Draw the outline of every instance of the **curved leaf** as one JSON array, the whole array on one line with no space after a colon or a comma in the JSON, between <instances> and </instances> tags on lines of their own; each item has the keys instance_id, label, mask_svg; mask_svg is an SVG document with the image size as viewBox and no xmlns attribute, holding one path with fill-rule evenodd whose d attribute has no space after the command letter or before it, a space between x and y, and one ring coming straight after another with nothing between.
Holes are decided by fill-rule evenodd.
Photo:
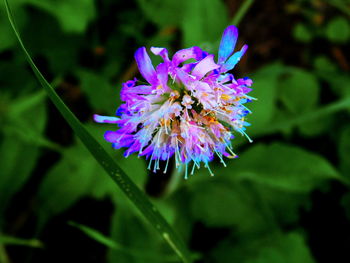
<instances>
[{"instance_id":1,"label":"curved leaf","mask_svg":"<svg viewBox=\"0 0 350 263\"><path fill-rule=\"evenodd\" d=\"M113 180L155 228L161 235L164 239L177 254L183 262L191 262L189 253L180 237L177 235L155 207L151 203L146 196L133 182L119 166L115 161L91 135L64 103L52 87L43 76L33 61L25 47L16 26L7 0L4 1L9 20L20 45L25 54L26 58L40 83L47 93L49 97L77 135L89 151L100 164Z\"/></svg>"}]
</instances>

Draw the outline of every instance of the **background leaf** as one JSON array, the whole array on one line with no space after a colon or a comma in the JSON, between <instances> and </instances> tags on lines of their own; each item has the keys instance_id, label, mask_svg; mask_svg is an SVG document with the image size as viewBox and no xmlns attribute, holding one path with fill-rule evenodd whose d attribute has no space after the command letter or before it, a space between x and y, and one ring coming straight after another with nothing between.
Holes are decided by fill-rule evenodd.
<instances>
[{"instance_id":1,"label":"background leaf","mask_svg":"<svg viewBox=\"0 0 350 263\"><path fill-rule=\"evenodd\" d=\"M112 86L104 77L87 71L80 71L78 74L81 82L80 86L86 95L92 107L96 109L101 110L108 112L115 108L116 102L115 100L110 100L106 98L117 98L118 96L117 92L117 88Z\"/></svg>"},{"instance_id":2,"label":"background leaf","mask_svg":"<svg viewBox=\"0 0 350 263\"><path fill-rule=\"evenodd\" d=\"M50 0L46 1L34 0L24 0L34 6L42 9L46 11L56 17L64 31L73 33L77 33L81 32L85 30L88 24L95 16L94 1L90 0L82 0L72 1L66 0L60 1Z\"/></svg>"},{"instance_id":3,"label":"background leaf","mask_svg":"<svg viewBox=\"0 0 350 263\"><path fill-rule=\"evenodd\" d=\"M137 0L141 8L149 19L156 24L161 27L168 26L174 26L179 25L182 20L184 15L185 5L186 1L180 0L176 1L168 0ZM168 10L172 10L176 16L169 16Z\"/></svg>"},{"instance_id":4,"label":"background leaf","mask_svg":"<svg viewBox=\"0 0 350 263\"><path fill-rule=\"evenodd\" d=\"M116 192L115 186L110 178L101 176L104 172L103 170L81 143L78 144L68 149L64 150L62 159L55 165L52 168L44 179L37 194L41 204L40 207L43 210L41 214L46 216L52 216L63 212L69 208L82 198L90 196L100 199L107 197L107 196L120 199L120 192ZM134 156L124 160L120 152L114 156L120 160L120 166L136 176L133 179L140 183L144 180L146 168L144 162Z\"/></svg>"},{"instance_id":5,"label":"background leaf","mask_svg":"<svg viewBox=\"0 0 350 263\"><path fill-rule=\"evenodd\" d=\"M234 180L250 180L257 183L264 184L286 191L297 192L308 192L312 190L325 180L336 179L340 178L338 173L330 163L319 155L311 153L297 147L277 143L269 145L256 145L240 156L240 161L235 163L234 169L236 175L231 178ZM254 166L250 165L250 160L254 160Z\"/></svg>"},{"instance_id":6,"label":"background leaf","mask_svg":"<svg viewBox=\"0 0 350 263\"><path fill-rule=\"evenodd\" d=\"M283 66L279 63L275 63L270 65L266 65L262 70L256 72L252 77L254 80L254 90L250 94L250 96L259 99L253 103L246 105L255 114L248 115L247 120L255 127L252 133L258 133L260 129L269 124L274 116L276 108L278 81L280 75L283 71Z\"/></svg>"},{"instance_id":7,"label":"background leaf","mask_svg":"<svg viewBox=\"0 0 350 263\"><path fill-rule=\"evenodd\" d=\"M185 14L181 24L184 36L183 37L183 46L188 47L196 45L200 46L206 43L215 41L219 39L224 29L228 22L227 13L222 1L218 0L194 0L192 1L187 1L184 10Z\"/></svg>"},{"instance_id":8,"label":"background leaf","mask_svg":"<svg viewBox=\"0 0 350 263\"><path fill-rule=\"evenodd\" d=\"M311 263L315 262L309 250L303 237L298 233L293 232L285 234L277 234L265 237L260 239L256 239L252 242L248 242L242 246L235 246L231 243L222 244L215 252L215 256L216 262L229 262L238 261L244 263L278 263L282 262L295 263L300 262Z\"/></svg>"},{"instance_id":9,"label":"background leaf","mask_svg":"<svg viewBox=\"0 0 350 263\"><path fill-rule=\"evenodd\" d=\"M319 84L315 76L308 72L300 69L294 68L288 71L287 75L282 78L280 84L280 95L282 101L289 111L295 114L301 114L310 110L314 108L318 101L319 91Z\"/></svg>"},{"instance_id":10,"label":"background leaf","mask_svg":"<svg viewBox=\"0 0 350 263\"><path fill-rule=\"evenodd\" d=\"M349 39L350 35L350 25L348 20L343 17L334 17L328 24L326 30L326 35L330 40L335 42L338 43L343 43L347 41Z\"/></svg>"},{"instance_id":11,"label":"background leaf","mask_svg":"<svg viewBox=\"0 0 350 263\"><path fill-rule=\"evenodd\" d=\"M25 118L22 118L23 114L10 114L14 111L10 108L6 117L6 127L12 127L19 130L17 134L13 134L6 132L0 144L0 165L1 169L0 184L0 216L2 215L12 196L21 189L28 179L39 157L40 149L31 142L36 137L40 137L46 123L46 115L45 106L42 100L42 102L32 107L25 111ZM30 133L26 132L27 127L31 127ZM1 216L0 223L1 225L2 218L4 217Z\"/></svg>"}]
</instances>

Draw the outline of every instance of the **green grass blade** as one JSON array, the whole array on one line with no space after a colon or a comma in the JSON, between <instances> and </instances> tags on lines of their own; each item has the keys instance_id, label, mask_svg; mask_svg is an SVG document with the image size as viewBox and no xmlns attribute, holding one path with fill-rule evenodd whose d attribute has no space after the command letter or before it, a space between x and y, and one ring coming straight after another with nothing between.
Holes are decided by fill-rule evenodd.
<instances>
[{"instance_id":1,"label":"green grass blade","mask_svg":"<svg viewBox=\"0 0 350 263\"><path fill-rule=\"evenodd\" d=\"M121 169L114 160L91 135L64 103L52 87L43 76L33 61L25 47L16 26L7 0L4 0L8 17L14 32L23 51L24 51L26 58L40 83L47 93L49 97L71 127L94 157L102 166L113 180L136 206L146 218L155 228L169 245L173 249L183 262L191 262L190 255L185 245L180 237L179 237L165 220L159 212L151 203L146 196Z\"/></svg>"},{"instance_id":2,"label":"green grass blade","mask_svg":"<svg viewBox=\"0 0 350 263\"><path fill-rule=\"evenodd\" d=\"M245 15L248 11L249 9L252 5L254 1L255 0L245 0L242 4L233 18L230 24L238 26Z\"/></svg>"},{"instance_id":3,"label":"green grass blade","mask_svg":"<svg viewBox=\"0 0 350 263\"><path fill-rule=\"evenodd\" d=\"M34 239L25 239L9 236L1 234L0 237L0 244L7 245L25 246L37 248L43 248L43 245L41 241Z\"/></svg>"},{"instance_id":4,"label":"green grass blade","mask_svg":"<svg viewBox=\"0 0 350 263\"><path fill-rule=\"evenodd\" d=\"M176 262L177 258L173 255L159 254L159 251L145 251L143 250L130 248L116 242L108 237L107 237L98 231L85 225L79 224L75 222L70 221L68 224L78 229L90 238L101 244L112 249L118 250L137 258L149 259L151 261L159 261L160 258L164 262Z\"/></svg>"}]
</instances>

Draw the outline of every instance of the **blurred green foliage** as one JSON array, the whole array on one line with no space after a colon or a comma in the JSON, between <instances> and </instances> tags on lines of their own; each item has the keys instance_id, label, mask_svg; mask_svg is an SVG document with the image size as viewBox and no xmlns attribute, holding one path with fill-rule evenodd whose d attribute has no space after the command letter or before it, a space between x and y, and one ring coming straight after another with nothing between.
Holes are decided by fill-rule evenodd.
<instances>
[{"instance_id":1,"label":"blurred green foliage","mask_svg":"<svg viewBox=\"0 0 350 263\"><path fill-rule=\"evenodd\" d=\"M247 119L252 125L247 132L254 140L254 145L239 136L234 141L240 158L228 161L226 168L215 162L212 169L215 175L211 178L206 170L199 170L187 181L181 179L175 190L169 192L170 186L160 184L163 195L152 200L164 216L183 237L201 262L280 263L321 262L322 253L312 240L324 238L323 228L317 236L305 222L305 216L322 202L314 198L314 193L324 193L348 224L350 219L349 177L350 139L349 111L350 107L349 44L350 38L349 1L293 0L286 4L278 3L282 11L266 14L266 20L286 16L291 23L277 23L281 31L287 31L288 37L269 55L260 50L269 50L269 39L259 37L259 14L271 10L256 1L241 22L239 45L247 41L250 48L244 60L234 70L234 75L251 77L254 82L251 96L258 98L249 107L254 113ZM74 226L80 229L78 240L93 239L94 245L104 244L103 257L91 262L173 262L177 259L136 209L129 203L60 118L39 87L31 73L10 29L2 3L0 10L0 261L5 262L48 262L44 255L52 253L50 262L59 262L70 253L64 245L58 250L45 233L52 222L68 226L66 221L75 220ZM122 82L137 75L132 53L140 46L164 46L173 51L188 46L197 45L215 53L221 33L238 7L237 1L136 0L126 4L120 1L66 0L13 0L11 4L19 28L28 48L47 78L52 81L65 101L86 125L93 135L115 158L141 188L146 190L146 185L164 180L165 175L150 175L145 160L132 156L125 159L120 151L114 151L103 139L103 133L114 126L92 124L92 113L113 114L120 101L118 94ZM77 210L83 200L112 203L112 211L98 212L87 209L88 217L109 219L90 225L80 224L88 221L85 217L69 218L70 211ZM24 251L22 258L13 255L22 248L13 245L38 246L42 238L43 247ZM68 232L61 244L77 237L77 232ZM325 219L321 213L311 219L314 224ZM268 37L279 36L267 25ZM298 51L289 57L282 50ZM225 234L209 236L205 230ZM87 252L77 257L84 259L91 254ZM337 259L336 253L329 247L330 254ZM262 44L266 45L265 49L256 48ZM205 229L197 232L198 225ZM349 227L343 230L350 235ZM265 5L275 5L274 0ZM335 194L334 185L340 192Z\"/></svg>"}]
</instances>

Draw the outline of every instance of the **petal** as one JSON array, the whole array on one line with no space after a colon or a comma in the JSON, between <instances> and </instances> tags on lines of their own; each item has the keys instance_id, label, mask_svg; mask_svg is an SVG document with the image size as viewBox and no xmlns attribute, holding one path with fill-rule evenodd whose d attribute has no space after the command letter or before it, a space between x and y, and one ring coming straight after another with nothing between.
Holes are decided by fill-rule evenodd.
<instances>
[{"instance_id":1,"label":"petal","mask_svg":"<svg viewBox=\"0 0 350 263\"><path fill-rule=\"evenodd\" d=\"M223 66L222 65L221 72L226 72L234 68L235 65L239 62L241 58L245 53L248 48L248 46L246 45L244 45L241 50L233 54Z\"/></svg>"},{"instance_id":2,"label":"petal","mask_svg":"<svg viewBox=\"0 0 350 263\"><path fill-rule=\"evenodd\" d=\"M153 66L150 58L147 52L145 47L140 47L135 53L135 59L141 74L144 78L146 80L151 84L156 86L158 82L156 72Z\"/></svg>"},{"instance_id":3,"label":"petal","mask_svg":"<svg viewBox=\"0 0 350 263\"><path fill-rule=\"evenodd\" d=\"M166 48L154 47L150 47L151 51L153 54L161 56L165 62L169 62L170 61L168 57L168 52Z\"/></svg>"},{"instance_id":4,"label":"petal","mask_svg":"<svg viewBox=\"0 0 350 263\"><path fill-rule=\"evenodd\" d=\"M176 71L176 77L187 87L194 85L196 81L192 76L188 74L184 71L181 69L177 68Z\"/></svg>"},{"instance_id":5,"label":"petal","mask_svg":"<svg viewBox=\"0 0 350 263\"><path fill-rule=\"evenodd\" d=\"M238 35L238 31L236 27L232 25L226 28L223 34L220 44L218 56L218 64L223 64L227 59L233 52L237 41Z\"/></svg>"},{"instance_id":6,"label":"petal","mask_svg":"<svg viewBox=\"0 0 350 263\"><path fill-rule=\"evenodd\" d=\"M218 81L222 84L224 84L228 82L233 80L234 78L232 74L222 74L224 75L220 75L218 78Z\"/></svg>"},{"instance_id":7,"label":"petal","mask_svg":"<svg viewBox=\"0 0 350 263\"><path fill-rule=\"evenodd\" d=\"M189 48L180 50L175 53L172 59L172 61L175 67L179 65L181 63L187 60L191 59L200 60L207 56L207 52L204 52L203 50L196 46Z\"/></svg>"},{"instance_id":8,"label":"petal","mask_svg":"<svg viewBox=\"0 0 350 263\"><path fill-rule=\"evenodd\" d=\"M244 79L238 79L237 82L239 85L245 85L249 87L252 85L253 81L247 77L242 78Z\"/></svg>"},{"instance_id":9,"label":"petal","mask_svg":"<svg viewBox=\"0 0 350 263\"><path fill-rule=\"evenodd\" d=\"M123 155L125 156L123 157L127 157L131 154L140 150L141 148L141 143L138 141L134 141L130 147L129 145L129 149L126 150Z\"/></svg>"},{"instance_id":10,"label":"petal","mask_svg":"<svg viewBox=\"0 0 350 263\"><path fill-rule=\"evenodd\" d=\"M107 116L97 115L99 114L94 114L93 117L94 121L98 123L117 123L118 120L120 120L120 118Z\"/></svg>"},{"instance_id":11,"label":"petal","mask_svg":"<svg viewBox=\"0 0 350 263\"><path fill-rule=\"evenodd\" d=\"M119 130L117 131L106 131L104 135L105 140L112 143L116 143L118 144L125 145L130 142L133 138L133 135L127 134L124 133ZM125 146L121 146L119 147L123 147Z\"/></svg>"},{"instance_id":12,"label":"petal","mask_svg":"<svg viewBox=\"0 0 350 263\"><path fill-rule=\"evenodd\" d=\"M189 64L185 64L180 68L185 72L190 73L193 69L198 63L187 63Z\"/></svg>"},{"instance_id":13,"label":"petal","mask_svg":"<svg viewBox=\"0 0 350 263\"><path fill-rule=\"evenodd\" d=\"M152 153L154 149L154 144L151 144L145 148L139 155L142 156L146 155L146 159L150 158L149 157Z\"/></svg>"},{"instance_id":14,"label":"petal","mask_svg":"<svg viewBox=\"0 0 350 263\"><path fill-rule=\"evenodd\" d=\"M121 90L120 95L121 100L126 101L127 101L130 99L135 98L136 95L141 94L147 95L152 93L152 86L146 85L142 85L131 87L123 86Z\"/></svg>"},{"instance_id":15,"label":"petal","mask_svg":"<svg viewBox=\"0 0 350 263\"><path fill-rule=\"evenodd\" d=\"M157 66L157 70L156 70L158 74L157 73L158 79L163 88L165 89L167 88L168 76L168 67L166 63L162 63Z\"/></svg>"},{"instance_id":16,"label":"petal","mask_svg":"<svg viewBox=\"0 0 350 263\"><path fill-rule=\"evenodd\" d=\"M220 67L220 66L215 63L214 60L214 55L208 55L208 56L201 60L195 67L192 72L192 75L197 77L197 78L201 79L209 72Z\"/></svg>"},{"instance_id":17,"label":"petal","mask_svg":"<svg viewBox=\"0 0 350 263\"><path fill-rule=\"evenodd\" d=\"M121 104L117 110L116 111L116 116L120 116L125 113L129 113L127 104Z\"/></svg>"}]
</instances>

